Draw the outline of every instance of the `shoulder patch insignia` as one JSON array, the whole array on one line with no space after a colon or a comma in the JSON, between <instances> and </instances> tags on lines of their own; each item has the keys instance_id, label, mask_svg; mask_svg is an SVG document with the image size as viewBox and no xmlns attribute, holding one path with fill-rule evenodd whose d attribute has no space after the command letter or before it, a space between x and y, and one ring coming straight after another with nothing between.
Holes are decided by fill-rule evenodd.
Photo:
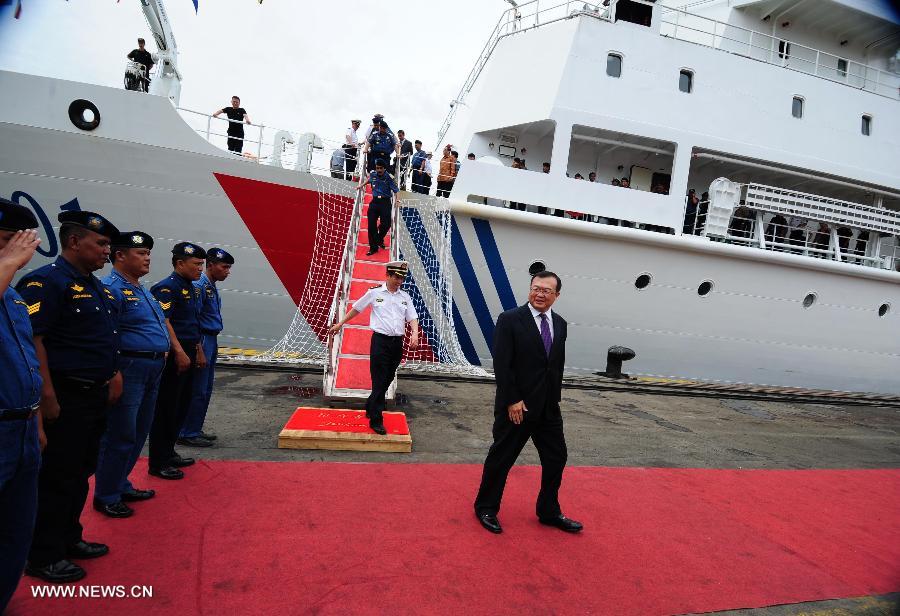
<instances>
[{"instance_id":1,"label":"shoulder patch insignia","mask_svg":"<svg viewBox=\"0 0 900 616\"><path fill-rule=\"evenodd\" d=\"M159 303L163 310L167 310L171 308L172 302L159 302Z\"/></svg>"},{"instance_id":2,"label":"shoulder patch insignia","mask_svg":"<svg viewBox=\"0 0 900 616\"><path fill-rule=\"evenodd\" d=\"M84 287L81 286L77 284L73 284L71 287L71 289L79 293L84 290Z\"/></svg>"},{"instance_id":3,"label":"shoulder patch insignia","mask_svg":"<svg viewBox=\"0 0 900 616\"><path fill-rule=\"evenodd\" d=\"M171 289L164 287L161 288L157 290L162 293L170 293L171 291Z\"/></svg>"},{"instance_id":4,"label":"shoulder patch insignia","mask_svg":"<svg viewBox=\"0 0 900 616\"><path fill-rule=\"evenodd\" d=\"M133 295L133 291L132 291L128 289L122 289L122 293L127 296Z\"/></svg>"},{"instance_id":5,"label":"shoulder patch insignia","mask_svg":"<svg viewBox=\"0 0 900 616\"><path fill-rule=\"evenodd\" d=\"M26 284L26 288L31 287L39 287L37 288L43 287L43 283L39 281L30 281Z\"/></svg>"},{"instance_id":6,"label":"shoulder patch insignia","mask_svg":"<svg viewBox=\"0 0 900 616\"><path fill-rule=\"evenodd\" d=\"M27 305L27 310L29 315L33 315L39 311L41 306L41 302L39 301L35 303L30 305Z\"/></svg>"},{"instance_id":7,"label":"shoulder patch insignia","mask_svg":"<svg viewBox=\"0 0 900 616\"><path fill-rule=\"evenodd\" d=\"M182 289L182 293L184 297L190 296L190 292L186 289Z\"/></svg>"},{"instance_id":8,"label":"shoulder patch insignia","mask_svg":"<svg viewBox=\"0 0 900 616\"><path fill-rule=\"evenodd\" d=\"M16 299L14 301L15 304L26 306L27 309L28 304L22 300Z\"/></svg>"}]
</instances>

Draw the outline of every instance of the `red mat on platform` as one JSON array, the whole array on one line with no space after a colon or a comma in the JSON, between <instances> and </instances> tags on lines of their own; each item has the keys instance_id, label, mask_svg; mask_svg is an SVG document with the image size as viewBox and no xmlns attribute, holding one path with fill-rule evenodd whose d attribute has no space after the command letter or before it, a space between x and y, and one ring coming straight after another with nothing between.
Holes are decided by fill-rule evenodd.
<instances>
[{"instance_id":1,"label":"red mat on platform","mask_svg":"<svg viewBox=\"0 0 900 616\"><path fill-rule=\"evenodd\" d=\"M83 584L153 585L153 599L32 599L31 578L24 578L8 614L184 614L498 614L575 613L651 615L701 612L900 591L900 471L747 471L619 468L571 468L566 471L561 498L565 512L585 523L586 531L575 536L536 523L532 506L539 483L539 468L516 466L511 474L501 517L506 532L495 537L479 527L470 508L482 468L472 465L202 462L186 470L186 480L173 483L146 477L143 459L135 473L141 487L157 488L157 498L134 506L138 512L128 520L111 520L89 510L83 515L87 539L109 542L111 554L84 564L89 574Z\"/></svg>"},{"instance_id":2,"label":"red mat on platform","mask_svg":"<svg viewBox=\"0 0 900 616\"><path fill-rule=\"evenodd\" d=\"M371 428L363 410L298 407L285 425L283 430L304 430L361 433L372 433ZM383 415L384 425L388 434L406 435L410 433L404 413L386 412Z\"/></svg>"}]
</instances>

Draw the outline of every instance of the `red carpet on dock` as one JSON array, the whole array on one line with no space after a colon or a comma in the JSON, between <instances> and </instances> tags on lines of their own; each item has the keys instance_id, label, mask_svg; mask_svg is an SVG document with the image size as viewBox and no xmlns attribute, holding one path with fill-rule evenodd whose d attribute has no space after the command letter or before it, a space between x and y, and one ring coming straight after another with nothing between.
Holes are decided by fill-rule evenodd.
<instances>
[{"instance_id":1,"label":"red carpet on dock","mask_svg":"<svg viewBox=\"0 0 900 616\"><path fill-rule=\"evenodd\" d=\"M143 459L134 473L140 487L157 488L157 498L136 505L131 519L113 520L85 511L86 539L107 541L112 549L108 556L83 563L89 574L82 585L152 585L152 599L32 599L33 578L23 578L8 614L302 614L494 614L575 613L653 615L714 611L900 591L900 470L715 470L576 467L567 469L561 495L564 512L586 524L584 533L572 536L537 523L533 510L541 470L535 467L513 468L500 517L506 532L493 536L479 526L470 508L482 469L476 465L323 463L210 461L186 469L187 479L171 483L146 476Z\"/></svg>"}]
</instances>

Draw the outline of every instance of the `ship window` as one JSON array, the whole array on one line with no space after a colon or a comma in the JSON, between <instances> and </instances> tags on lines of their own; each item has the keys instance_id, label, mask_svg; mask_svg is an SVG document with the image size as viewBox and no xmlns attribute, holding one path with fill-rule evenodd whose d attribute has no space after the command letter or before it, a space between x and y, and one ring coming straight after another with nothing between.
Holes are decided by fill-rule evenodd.
<instances>
[{"instance_id":1,"label":"ship window","mask_svg":"<svg viewBox=\"0 0 900 616\"><path fill-rule=\"evenodd\" d=\"M792 113L793 117L798 118L802 118L804 109L804 99L799 96L794 96L792 104Z\"/></svg>"},{"instance_id":2,"label":"ship window","mask_svg":"<svg viewBox=\"0 0 900 616\"><path fill-rule=\"evenodd\" d=\"M698 295L704 297L708 295L713 289L714 285L712 281L702 281L697 290Z\"/></svg>"},{"instance_id":3,"label":"ship window","mask_svg":"<svg viewBox=\"0 0 900 616\"><path fill-rule=\"evenodd\" d=\"M622 56L614 53L608 54L606 72L608 76L618 78L621 76L622 68Z\"/></svg>"},{"instance_id":4,"label":"ship window","mask_svg":"<svg viewBox=\"0 0 900 616\"><path fill-rule=\"evenodd\" d=\"M817 299L817 295L814 293L808 293L804 299L802 304L804 308L808 308L812 307L815 303Z\"/></svg>"},{"instance_id":5,"label":"ship window","mask_svg":"<svg viewBox=\"0 0 900 616\"><path fill-rule=\"evenodd\" d=\"M848 61L845 59L839 58L837 62L837 72L840 77L844 77L847 75Z\"/></svg>"},{"instance_id":6,"label":"ship window","mask_svg":"<svg viewBox=\"0 0 900 616\"><path fill-rule=\"evenodd\" d=\"M693 72L689 70L683 69L680 71L679 82L679 89L681 92L690 93L692 92L693 80Z\"/></svg>"},{"instance_id":7,"label":"ship window","mask_svg":"<svg viewBox=\"0 0 900 616\"><path fill-rule=\"evenodd\" d=\"M791 44L788 42L780 39L778 47L778 55L780 59L789 59L790 55Z\"/></svg>"},{"instance_id":8,"label":"ship window","mask_svg":"<svg viewBox=\"0 0 900 616\"><path fill-rule=\"evenodd\" d=\"M884 303L879 307L878 312L879 317L884 317L889 313L890 309L890 304Z\"/></svg>"},{"instance_id":9,"label":"ship window","mask_svg":"<svg viewBox=\"0 0 900 616\"><path fill-rule=\"evenodd\" d=\"M863 114L861 118L861 131L863 135L867 136L871 135L872 123L872 115Z\"/></svg>"},{"instance_id":10,"label":"ship window","mask_svg":"<svg viewBox=\"0 0 900 616\"><path fill-rule=\"evenodd\" d=\"M643 273L637 277L635 281L635 286L638 290L642 290L646 288L650 285L651 279L651 275L647 273Z\"/></svg>"}]
</instances>

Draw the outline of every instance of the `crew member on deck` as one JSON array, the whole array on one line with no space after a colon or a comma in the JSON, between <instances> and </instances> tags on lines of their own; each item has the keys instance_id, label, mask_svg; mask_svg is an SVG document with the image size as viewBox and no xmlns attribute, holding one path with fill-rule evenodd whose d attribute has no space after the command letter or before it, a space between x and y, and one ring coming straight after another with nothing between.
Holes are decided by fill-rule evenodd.
<instances>
[{"instance_id":1,"label":"crew member on deck","mask_svg":"<svg viewBox=\"0 0 900 616\"><path fill-rule=\"evenodd\" d=\"M385 248L384 240L391 226L392 195L400 192L393 178L385 169L385 161L379 159L376 163L375 170L370 175L366 182L357 189L362 191L366 185L372 185L372 200L368 208L368 235L369 249L366 254L370 256Z\"/></svg>"},{"instance_id":2,"label":"crew member on deck","mask_svg":"<svg viewBox=\"0 0 900 616\"><path fill-rule=\"evenodd\" d=\"M100 215L87 211L64 211L58 215L61 255L54 263L46 265L23 277L16 288L28 306L43 383L40 405L46 439L39 479L37 518L26 574L51 582L70 582L84 578L86 570L68 560L101 557L110 551L106 545L83 541L80 518L89 490L88 479L95 472L100 441L105 429L108 407L117 401L122 391L122 376L117 372L119 337L113 312L113 294L91 273L103 268L109 258L111 239L119 233L116 227Z\"/></svg>"},{"instance_id":3,"label":"crew member on deck","mask_svg":"<svg viewBox=\"0 0 900 616\"><path fill-rule=\"evenodd\" d=\"M22 576L34 528L40 461L40 442L44 440L38 411L42 382L26 303L10 285L14 274L30 261L40 241L35 231L39 223L30 209L0 197L0 363L3 367L0 371L0 522L0 615L4 611Z\"/></svg>"},{"instance_id":4,"label":"crew member on deck","mask_svg":"<svg viewBox=\"0 0 900 616\"><path fill-rule=\"evenodd\" d=\"M335 334L349 321L368 307L372 306L370 326L373 331L370 349L370 371L372 386L371 393L366 402L366 413L372 429L379 434L386 434L383 419L386 393L394 379L396 371L402 359L403 341L407 323L410 324L409 349L415 351L418 347L419 331L418 316L408 292L399 289L408 272L408 263L404 261L388 262L385 283L369 290L359 299L341 320L330 328L330 333Z\"/></svg>"},{"instance_id":5,"label":"crew member on deck","mask_svg":"<svg viewBox=\"0 0 900 616\"><path fill-rule=\"evenodd\" d=\"M143 91L148 93L150 81L149 75L154 63L152 56L145 48L145 41L142 37L137 39L138 47L127 54L127 58L144 66L145 71L143 80Z\"/></svg>"},{"instance_id":6,"label":"crew member on deck","mask_svg":"<svg viewBox=\"0 0 900 616\"><path fill-rule=\"evenodd\" d=\"M200 246L189 242L182 242L175 245L172 251L173 274L151 287L151 292L159 302L167 321L171 345L159 389L149 441L149 474L165 479L174 480L182 479L184 474L181 468L194 464L194 458L180 457L175 451L174 446L185 419L192 395L192 383L197 369L205 367L206 361L200 344L201 338L199 315L199 289L195 289L192 283L200 278L206 253Z\"/></svg>"},{"instance_id":7,"label":"crew member on deck","mask_svg":"<svg viewBox=\"0 0 900 616\"><path fill-rule=\"evenodd\" d=\"M178 441L180 445L199 447L210 447L217 436L202 431L213 388L215 367L217 356L217 338L223 327L220 295L215 283L226 280L234 263L234 257L221 248L212 248L207 253L206 270L194 285L200 292L200 314L201 342L203 353L206 359L206 367L198 369L194 378L191 403Z\"/></svg>"},{"instance_id":8,"label":"crew member on deck","mask_svg":"<svg viewBox=\"0 0 900 616\"><path fill-rule=\"evenodd\" d=\"M123 393L117 404L111 408L101 445L95 484L93 508L109 517L122 518L131 516L134 512L126 503L147 500L155 495L154 490L137 489L128 479L148 436L153 419L157 394L170 341L165 319L159 303L139 281L149 273L154 238L138 230L119 234L113 241L112 255L113 271L102 280L115 296L114 306L121 342L119 366L124 380Z\"/></svg>"}]
</instances>

